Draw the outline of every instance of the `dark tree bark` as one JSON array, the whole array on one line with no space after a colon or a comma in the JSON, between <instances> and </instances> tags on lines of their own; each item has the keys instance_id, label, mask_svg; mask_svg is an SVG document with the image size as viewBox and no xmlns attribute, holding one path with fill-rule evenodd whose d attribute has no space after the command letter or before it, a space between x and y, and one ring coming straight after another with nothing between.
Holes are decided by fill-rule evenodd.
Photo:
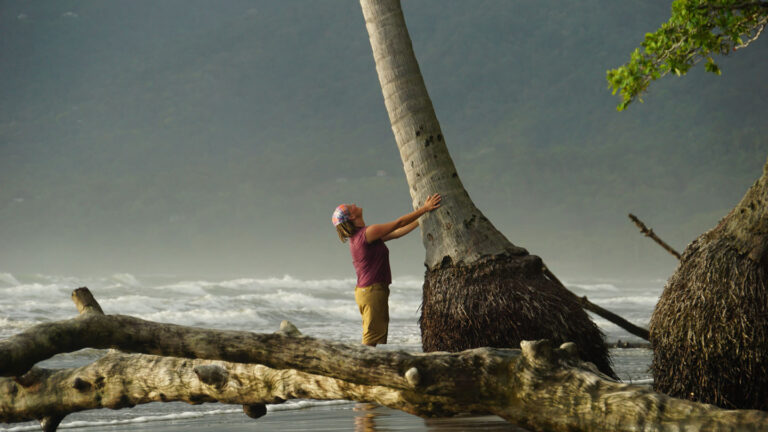
<instances>
[{"instance_id":1,"label":"dark tree bark","mask_svg":"<svg viewBox=\"0 0 768 432\"><path fill-rule=\"evenodd\" d=\"M669 280L651 317L650 334L654 355L652 368L656 390L675 396L731 408L751 408L768 410L768 162L759 180L752 186L734 209L713 229L703 234L687 247L673 276Z\"/></svg>"}]
</instances>

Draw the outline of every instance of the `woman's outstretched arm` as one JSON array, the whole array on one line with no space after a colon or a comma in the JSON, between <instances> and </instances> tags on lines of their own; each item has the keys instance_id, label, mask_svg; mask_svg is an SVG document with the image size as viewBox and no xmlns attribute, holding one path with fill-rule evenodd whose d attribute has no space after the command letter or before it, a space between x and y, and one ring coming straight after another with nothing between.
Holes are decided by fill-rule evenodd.
<instances>
[{"instance_id":1,"label":"woman's outstretched arm","mask_svg":"<svg viewBox=\"0 0 768 432\"><path fill-rule=\"evenodd\" d=\"M380 224L376 224L368 226L365 233L366 240L369 244L379 239L381 239L385 241L400 237L412 231L418 224L418 218L430 211L434 210L440 206L441 198L439 194L429 196L422 207L391 222Z\"/></svg>"},{"instance_id":2,"label":"woman's outstretched arm","mask_svg":"<svg viewBox=\"0 0 768 432\"><path fill-rule=\"evenodd\" d=\"M404 236L412 231L419 226L419 221L418 219L413 222L403 227L397 229L386 235L380 238L385 242L390 240L399 238Z\"/></svg>"}]
</instances>

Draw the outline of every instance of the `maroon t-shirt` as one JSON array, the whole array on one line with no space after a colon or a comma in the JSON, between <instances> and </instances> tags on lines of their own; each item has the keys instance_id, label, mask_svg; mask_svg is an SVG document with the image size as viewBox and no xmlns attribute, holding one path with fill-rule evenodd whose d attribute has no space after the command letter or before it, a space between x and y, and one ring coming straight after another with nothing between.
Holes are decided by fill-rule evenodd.
<instances>
[{"instance_id":1,"label":"maroon t-shirt","mask_svg":"<svg viewBox=\"0 0 768 432\"><path fill-rule=\"evenodd\" d=\"M352 257L354 266L357 276L357 286L362 287L369 286L375 283L391 284L391 273L389 259L389 252L384 242L380 239L370 243L366 242L365 233L366 227L362 227L355 232L350 239L350 250Z\"/></svg>"}]
</instances>

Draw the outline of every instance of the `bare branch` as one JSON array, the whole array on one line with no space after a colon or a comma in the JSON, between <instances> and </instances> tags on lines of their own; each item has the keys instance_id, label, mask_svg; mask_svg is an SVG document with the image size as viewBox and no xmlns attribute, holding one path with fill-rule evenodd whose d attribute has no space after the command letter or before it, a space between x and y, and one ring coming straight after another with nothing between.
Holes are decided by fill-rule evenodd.
<instances>
[{"instance_id":1,"label":"bare branch","mask_svg":"<svg viewBox=\"0 0 768 432\"><path fill-rule=\"evenodd\" d=\"M749 39L741 44L734 46L734 51L737 50L742 49L746 47L753 42L758 39L768 23L768 16L761 20L757 27L755 34Z\"/></svg>"},{"instance_id":2,"label":"bare branch","mask_svg":"<svg viewBox=\"0 0 768 432\"><path fill-rule=\"evenodd\" d=\"M745 9L758 8L768 8L768 2L764 1L753 1L751 2L745 2L727 5L719 4L721 5L708 4L704 4L697 7L699 9L704 9L712 11L720 11L722 10L737 11Z\"/></svg>"},{"instance_id":3,"label":"bare branch","mask_svg":"<svg viewBox=\"0 0 768 432\"><path fill-rule=\"evenodd\" d=\"M678 260L681 259L681 254L674 249L665 242L654 233L652 229L650 229L641 221L634 215L630 213L629 217L641 231L645 236L649 237L653 240L668 252L677 258Z\"/></svg>"}]
</instances>

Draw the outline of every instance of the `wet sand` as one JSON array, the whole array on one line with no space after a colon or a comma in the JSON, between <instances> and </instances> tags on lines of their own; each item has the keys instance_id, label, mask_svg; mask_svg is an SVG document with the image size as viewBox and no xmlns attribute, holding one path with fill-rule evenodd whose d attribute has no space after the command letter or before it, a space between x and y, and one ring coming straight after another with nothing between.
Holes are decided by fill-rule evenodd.
<instances>
[{"instance_id":1,"label":"wet sand","mask_svg":"<svg viewBox=\"0 0 768 432\"><path fill-rule=\"evenodd\" d=\"M272 431L289 432L332 432L344 431L367 432L380 431L428 432L447 431L522 432L526 430L514 426L495 416L468 416L434 419L425 419L398 411L372 404L350 403L337 405L315 407L299 410L274 411L259 419L252 419L240 413L225 414L200 418L145 423L82 428L90 432L123 432L132 431L175 432L197 432L210 431L233 432Z\"/></svg>"}]
</instances>

